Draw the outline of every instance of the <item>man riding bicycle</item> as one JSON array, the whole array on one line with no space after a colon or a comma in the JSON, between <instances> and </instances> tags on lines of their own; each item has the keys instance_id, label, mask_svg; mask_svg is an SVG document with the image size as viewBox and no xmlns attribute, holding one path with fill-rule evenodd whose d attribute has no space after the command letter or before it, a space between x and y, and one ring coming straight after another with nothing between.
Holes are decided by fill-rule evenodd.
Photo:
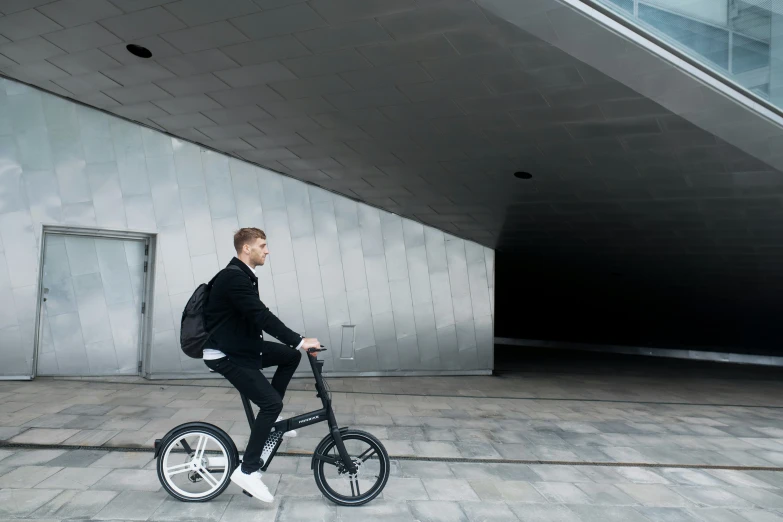
<instances>
[{"instance_id":1,"label":"man riding bicycle","mask_svg":"<svg viewBox=\"0 0 783 522\"><path fill-rule=\"evenodd\" d=\"M273 497L261 479L261 455L263 446L269 435L273 424L280 419L285 391L301 359L300 349L319 348L320 344L317 338L305 338L285 326L259 299L258 280L253 269L263 265L269 252L265 233L257 228L241 228L234 236L234 244L237 255L228 263L241 269L222 270L214 280L204 311L204 318L207 329L225 321L212 335L204 349L203 360L210 369L221 374L241 393L258 406L259 412L253 425L241 465L231 474L231 481L255 497L265 502L273 502ZM277 365L271 384L262 373L261 369ZM263 332L267 332L284 344L264 340ZM296 436L296 431L289 431L284 436Z\"/></svg>"}]
</instances>

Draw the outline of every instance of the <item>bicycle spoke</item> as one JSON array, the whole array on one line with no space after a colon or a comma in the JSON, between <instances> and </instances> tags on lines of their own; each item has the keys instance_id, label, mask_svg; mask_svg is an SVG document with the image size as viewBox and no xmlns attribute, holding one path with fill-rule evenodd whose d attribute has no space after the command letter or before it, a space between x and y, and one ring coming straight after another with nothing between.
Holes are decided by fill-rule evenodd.
<instances>
[{"instance_id":1,"label":"bicycle spoke","mask_svg":"<svg viewBox=\"0 0 783 522\"><path fill-rule=\"evenodd\" d=\"M196 452L194 458L200 461L203 456L207 443L207 436L201 435L198 442Z\"/></svg>"},{"instance_id":2,"label":"bicycle spoke","mask_svg":"<svg viewBox=\"0 0 783 522\"><path fill-rule=\"evenodd\" d=\"M375 450L373 447L369 447L367 450L358 457L362 462L364 462L375 454ZM370 452L370 454L366 456L364 455Z\"/></svg>"},{"instance_id":3,"label":"bicycle spoke","mask_svg":"<svg viewBox=\"0 0 783 522\"><path fill-rule=\"evenodd\" d=\"M202 477L205 481L209 483L213 488L217 486L219 482L211 473L202 467L198 467L197 471Z\"/></svg>"},{"instance_id":4,"label":"bicycle spoke","mask_svg":"<svg viewBox=\"0 0 783 522\"><path fill-rule=\"evenodd\" d=\"M356 496L358 496L360 495L359 482L358 476L355 476L354 479L356 483ZM353 487L352 488L353 490Z\"/></svg>"},{"instance_id":5,"label":"bicycle spoke","mask_svg":"<svg viewBox=\"0 0 783 522\"><path fill-rule=\"evenodd\" d=\"M336 467L340 463L338 458L331 457L327 455L318 455L317 458L321 461L325 463Z\"/></svg>"},{"instance_id":6,"label":"bicycle spoke","mask_svg":"<svg viewBox=\"0 0 783 522\"><path fill-rule=\"evenodd\" d=\"M165 470L168 475L171 476L183 473L189 470L191 465L189 461L188 463L172 466Z\"/></svg>"}]
</instances>

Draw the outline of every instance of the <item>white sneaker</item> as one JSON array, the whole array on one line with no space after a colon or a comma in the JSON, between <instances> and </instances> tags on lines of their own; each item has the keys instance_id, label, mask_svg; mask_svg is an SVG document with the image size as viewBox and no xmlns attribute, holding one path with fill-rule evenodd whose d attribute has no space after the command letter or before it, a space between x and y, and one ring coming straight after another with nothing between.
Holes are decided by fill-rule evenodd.
<instances>
[{"instance_id":1,"label":"white sneaker","mask_svg":"<svg viewBox=\"0 0 783 522\"><path fill-rule=\"evenodd\" d=\"M298 435L297 434L296 430L292 430L285 432L283 436L286 437L295 437ZM277 422L278 422L284 419L280 416L279 415L276 421Z\"/></svg>"},{"instance_id":2,"label":"white sneaker","mask_svg":"<svg viewBox=\"0 0 783 522\"><path fill-rule=\"evenodd\" d=\"M254 497L264 502L270 503L274 501L273 495L269 491L267 486L261 480L262 473L258 471L246 475L242 470L240 465L231 475L230 480L245 491Z\"/></svg>"}]
</instances>

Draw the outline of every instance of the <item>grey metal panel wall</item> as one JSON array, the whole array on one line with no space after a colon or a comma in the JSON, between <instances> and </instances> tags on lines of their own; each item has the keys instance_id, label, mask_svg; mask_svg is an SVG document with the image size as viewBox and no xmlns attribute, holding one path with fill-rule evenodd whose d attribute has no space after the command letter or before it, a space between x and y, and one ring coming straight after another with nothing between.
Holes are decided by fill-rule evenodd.
<instances>
[{"instance_id":1,"label":"grey metal panel wall","mask_svg":"<svg viewBox=\"0 0 783 522\"><path fill-rule=\"evenodd\" d=\"M205 373L202 362L185 357L178 348L180 312L196 285L207 280L234 255L232 233L241 226L254 226L266 230L271 252L267 265L258 270L260 298L292 328L320 340L332 349L325 354L326 370L347 373L413 371L480 371L492 368L494 293L494 251L443 232L222 155L10 81L0 80L0 114L5 122L0 129L0 376L31 374L38 278L38 241L43 223L158 233L158 243L152 309L152 333L149 372L160 375ZM354 339L354 361L339 357L344 333Z\"/></svg>"}]
</instances>

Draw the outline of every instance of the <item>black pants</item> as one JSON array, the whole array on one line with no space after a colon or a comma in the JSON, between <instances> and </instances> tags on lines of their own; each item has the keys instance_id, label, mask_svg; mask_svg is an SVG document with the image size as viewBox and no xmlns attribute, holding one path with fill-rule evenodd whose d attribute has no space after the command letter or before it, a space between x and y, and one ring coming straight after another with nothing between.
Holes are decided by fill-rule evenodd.
<instances>
[{"instance_id":1,"label":"black pants","mask_svg":"<svg viewBox=\"0 0 783 522\"><path fill-rule=\"evenodd\" d=\"M301 359L302 355L300 351L278 343L266 342L264 346L263 357L263 368L277 366L271 385L261 371L237 365L227 357L215 360L204 360L206 365L222 375L242 394L258 406L259 410L250 435L243 459L242 471L248 474L258 470L261 466L260 460L263 446L269 436L272 427L283 408L283 398L287 387Z\"/></svg>"}]
</instances>

